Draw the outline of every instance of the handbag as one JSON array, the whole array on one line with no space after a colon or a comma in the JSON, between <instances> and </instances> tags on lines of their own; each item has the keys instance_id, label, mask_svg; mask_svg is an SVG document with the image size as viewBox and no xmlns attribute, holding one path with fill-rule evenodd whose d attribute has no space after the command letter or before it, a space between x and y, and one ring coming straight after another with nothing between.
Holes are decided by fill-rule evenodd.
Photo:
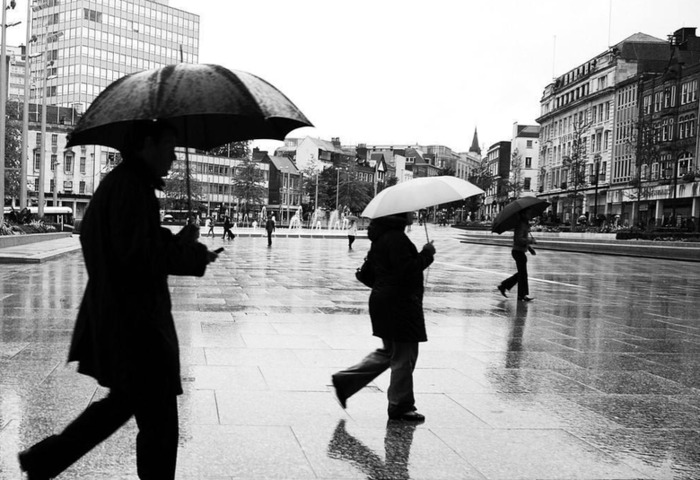
<instances>
[{"instance_id":1,"label":"handbag","mask_svg":"<svg viewBox=\"0 0 700 480\"><path fill-rule=\"evenodd\" d=\"M372 288L375 281L375 274L374 267L372 263L369 259L369 257L365 257L363 264L358 268L356 270L355 275L356 279L362 283L366 286Z\"/></svg>"}]
</instances>

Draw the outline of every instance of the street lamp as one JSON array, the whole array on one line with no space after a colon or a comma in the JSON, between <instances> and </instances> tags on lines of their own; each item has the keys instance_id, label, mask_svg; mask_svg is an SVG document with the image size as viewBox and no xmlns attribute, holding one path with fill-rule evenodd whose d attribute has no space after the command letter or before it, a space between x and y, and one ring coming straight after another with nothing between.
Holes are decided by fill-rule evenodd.
<instances>
[{"instance_id":1,"label":"street lamp","mask_svg":"<svg viewBox=\"0 0 700 480\"><path fill-rule=\"evenodd\" d=\"M49 77L48 72L49 67L53 65L53 60L49 61L47 58L48 46L49 42L55 40L64 34L62 32L53 32L45 35L43 57L44 55L44 67L42 77L42 103L41 132L40 158L38 202L38 214L39 218L43 218L44 214L45 192L45 167L46 145L46 120L47 98L46 86L47 80L55 78L55 76ZM57 185L54 181L54 202L57 202Z\"/></svg>"},{"instance_id":2,"label":"street lamp","mask_svg":"<svg viewBox=\"0 0 700 480\"><path fill-rule=\"evenodd\" d=\"M597 225L598 219L597 211L598 207L598 191L600 166L601 158L597 153L594 157L595 173L592 179L591 179L595 186L595 191L594 196L595 194L594 213L594 225L598 226Z\"/></svg>"},{"instance_id":3,"label":"street lamp","mask_svg":"<svg viewBox=\"0 0 700 480\"><path fill-rule=\"evenodd\" d=\"M8 6L6 0L3 0L2 11L2 26L0 53L0 202L4 213L5 185L5 155L6 125L6 100L8 95L7 86L6 41L6 28L16 25L20 22L16 22L10 25L6 25L6 14L7 10L16 6L16 2L12 0Z\"/></svg>"}]
</instances>

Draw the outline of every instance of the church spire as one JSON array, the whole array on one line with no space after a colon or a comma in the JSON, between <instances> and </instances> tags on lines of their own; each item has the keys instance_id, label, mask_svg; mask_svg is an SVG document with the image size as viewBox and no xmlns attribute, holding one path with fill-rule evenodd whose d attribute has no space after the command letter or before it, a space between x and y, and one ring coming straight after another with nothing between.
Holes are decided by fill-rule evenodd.
<instances>
[{"instance_id":1,"label":"church spire","mask_svg":"<svg viewBox=\"0 0 700 480\"><path fill-rule=\"evenodd\" d=\"M479 155L481 155L481 148L479 147L478 136L476 126L475 129L472 144L469 150L469 152L474 152L478 154Z\"/></svg>"}]
</instances>

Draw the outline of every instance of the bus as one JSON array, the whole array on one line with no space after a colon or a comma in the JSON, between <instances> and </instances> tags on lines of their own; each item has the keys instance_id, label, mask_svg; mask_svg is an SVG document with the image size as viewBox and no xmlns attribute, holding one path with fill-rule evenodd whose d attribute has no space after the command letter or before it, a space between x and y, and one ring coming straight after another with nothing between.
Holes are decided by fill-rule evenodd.
<instances>
[{"instance_id":1,"label":"bus","mask_svg":"<svg viewBox=\"0 0 700 480\"><path fill-rule=\"evenodd\" d=\"M64 206L58 207L44 207L44 222L48 224L53 224L59 226L62 230L64 226L72 226L74 223L73 213L72 208ZM4 209L4 215L5 221L9 219L14 208L5 206ZM38 219L38 207L32 206L29 209L32 219ZM14 211L16 214L20 214L20 209L15 208Z\"/></svg>"}]
</instances>

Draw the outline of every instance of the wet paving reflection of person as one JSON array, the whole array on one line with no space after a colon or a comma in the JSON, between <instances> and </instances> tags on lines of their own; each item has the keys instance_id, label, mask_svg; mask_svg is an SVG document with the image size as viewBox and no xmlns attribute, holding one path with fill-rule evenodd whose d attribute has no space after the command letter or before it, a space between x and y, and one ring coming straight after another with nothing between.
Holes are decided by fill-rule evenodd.
<instances>
[{"instance_id":1,"label":"wet paving reflection of person","mask_svg":"<svg viewBox=\"0 0 700 480\"><path fill-rule=\"evenodd\" d=\"M392 420L388 420L384 442L385 456L384 460L376 453L348 432L345 427L346 419L341 419L336 427L328 447L328 454L330 458L346 461L363 472L371 480L385 479L406 480L410 478L409 471L409 456L414 434L417 424Z\"/></svg>"}]
</instances>

